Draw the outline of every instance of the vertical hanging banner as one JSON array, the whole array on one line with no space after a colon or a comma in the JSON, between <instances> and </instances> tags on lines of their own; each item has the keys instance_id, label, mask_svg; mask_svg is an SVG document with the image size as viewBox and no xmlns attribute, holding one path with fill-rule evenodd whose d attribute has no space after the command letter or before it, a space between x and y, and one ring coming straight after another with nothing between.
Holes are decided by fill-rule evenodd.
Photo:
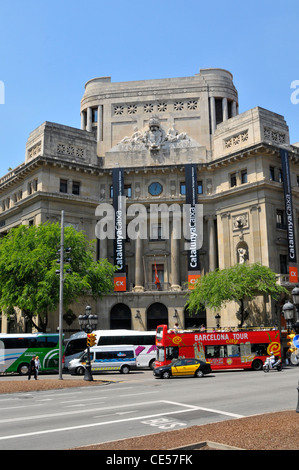
<instances>
[{"instance_id":1,"label":"vertical hanging banner","mask_svg":"<svg viewBox=\"0 0 299 470\"><path fill-rule=\"evenodd\" d=\"M113 205L115 217L115 228L114 251L114 263L117 267L117 270L114 274L114 291L126 291L126 278L125 255L125 235L126 227L125 220L126 212L124 190L124 170L121 168L116 168L112 170L113 200Z\"/></svg>"},{"instance_id":2,"label":"vertical hanging banner","mask_svg":"<svg viewBox=\"0 0 299 470\"><path fill-rule=\"evenodd\" d=\"M296 256L295 232L293 216L293 208L291 186L291 182L289 162L288 152L284 149L280 149L280 152L282 167L283 184L284 192L286 219L288 239L288 248L289 270L289 282L294 283L298 283L298 270Z\"/></svg>"},{"instance_id":3,"label":"vertical hanging banner","mask_svg":"<svg viewBox=\"0 0 299 470\"><path fill-rule=\"evenodd\" d=\"M189 240L189 244L187 253L188 265L188 289L194 289L194 284L200 277L199 243L200 238L198 218L197 209L197 165L193 164L186 164L185 167L186 200L186 211L187 237Z\"/></svg>"}]
</instances>

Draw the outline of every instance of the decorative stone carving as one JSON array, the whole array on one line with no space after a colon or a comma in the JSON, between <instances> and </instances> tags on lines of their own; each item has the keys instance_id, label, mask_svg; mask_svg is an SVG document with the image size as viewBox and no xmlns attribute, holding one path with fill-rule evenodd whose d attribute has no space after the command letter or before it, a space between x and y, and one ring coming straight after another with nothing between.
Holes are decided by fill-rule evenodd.
<instances>
[{"instance_id":1,"label":"decorative stone carving","mask_svg":"<svg viewBox=\"0 0 299 470\"><path fill-rule=\"evenodd\" d=\"M232 147L248 141L248 130L246 130L241 132L236 135L232 136L224 141L224 145L226 149L228 149Z\"/></svg>"},{"instance_id":2,"label":"decorative stone carving","mask_svg":"<svg viewBox=\"0 0 299 470\"><path fill-rule=\"evenodd\" d=\"M270 140L278 144L286 144L286 134L270 128L264 127L264 137L266 140Z\"/></svg>"},{"instance_id":3,"label":"decorative stone carving","mask_svg":"<svg viewBox=\"0 0 299 470\"><path fill-rule=\"evenodd\" d=\"M239 230L244 228L248 228L249 225L248 220L248 214L246 213L233 217L233 230Z\"/></svg>"},{"instance_id":4,"label":"decorative stone carving","mask_svg":"<svg viewBox=\"0 0 299 470\"><path fill-rule=\"evenodd\" d=\"M188 147L192 145L192 139L189 138L186 133L179 133L175 128L174 123L172 126L167 132L162 128L158 116L153 115L148 124L148 129L142 132L136 127L134 128L134 132L131 136L127 136L121 140L120 144L118 144L119 150L125 151L134 149L139 150L146 148L153 152L158 151L162 148L165 148L171 144L176 147Z\"/></svg>"},{"instance_id":5,"label":"decorative stone carving","mask_svg":"<svg viewBox=\"0 0 299 470\"><path fill-rule=\"evenodd\" d=\"M59 143L57 145L57 154L62 155L66 155L72 157L76 157L83 158L84 156L84 148L77 147L73 145L69 144Z\"/></svg>"},{"instance_id":6,"label":"decorative stone carving","mask_svg":"<svg viewBox=\"0 0 299 470\"><path fill-rule=\"evenodd\" d=\"M28 158L30 159L35 157L41 154L41 148L42 150L41 141L39 141L29 149L28 150Z\"/></svg>"}]
</instances>

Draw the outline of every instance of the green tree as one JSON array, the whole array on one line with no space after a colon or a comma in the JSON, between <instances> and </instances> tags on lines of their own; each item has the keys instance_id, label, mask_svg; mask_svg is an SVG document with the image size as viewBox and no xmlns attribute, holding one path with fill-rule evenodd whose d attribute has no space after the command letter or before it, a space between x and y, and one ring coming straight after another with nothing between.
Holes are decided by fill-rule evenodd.
<instances>
[{"instance_id":1,"label":"green tree","mask_svg":"<svg viewBox=\"0 0 299 470\"><path fill-rule=\"evenodd\" d=\"M12 308L17 307L30 319L35 327L40 331L45 331L48 319L48 314L56 310L59 304L59 284L60 276L55 272L61 268L57 262L59 255L61 231L59 224L46 223L41 225L28 227L23 225L10 230L8 234L0 240L0 308L9 314ZM72 227L64 227L64 248L71 248L70 260L64 263L64 308L80 297L90 293L95 298L113 291L113 275L115 268L105 259L94 261L94 250L95 242L87 240L83 232L78 232ZM66 269L71 269L70 274L66 273Z\"/></svg>"},{"instance_id":2,"label":"green tree","mask_svg":"<svg viewBox=\"0 0 299 470\"><path fill-rule=\"evenodd\" d=\"M289 293L286 289L278 284L276 280L276 275L270 268L257 264L250 264L245 263L238 264L226 269L212 271L205 275L196 283L195 288L190 294L187 304L187 309L192 313L204 308L209 308L215 310L219 309L227 303L233 301L239 303L240 327L244 323L246 312L244 306L244 300L251 300L257 296L265 294L269 295L276 301L282 293Z\"/></svg>"}]
</instances>

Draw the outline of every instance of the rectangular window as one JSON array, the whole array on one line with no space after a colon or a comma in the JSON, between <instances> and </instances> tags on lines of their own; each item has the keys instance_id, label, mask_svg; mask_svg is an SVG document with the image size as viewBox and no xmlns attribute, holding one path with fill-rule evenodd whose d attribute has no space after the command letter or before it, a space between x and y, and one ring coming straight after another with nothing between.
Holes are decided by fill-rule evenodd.
<instances>
[{"instance_id":1,"label":"rectangular window","mask_svg":"<svg viewBox=\"0 0 299 470\"><path fill-rule=\"evenodd\" d=\"M234 173L230 175L230 186L233 187L237 185L236 173Z\"/></svg>"},{"instance_id":2,"label":"rectangular window","mask_svg":"<svg viewBox=\"0 0 299 470\"><path fill-rule=\"evenodd\" d=\"M163 228L162 224L151 224L150 231L150 240L153 241L157 240L161 240L165 238L163 235Z\"/></svg>"},{"instance_id":3,"label":"rectangular window","mask_svg":"<svg viewBox=\"0 0 299 470\"><path fill-rule=\"evenodd\" d=\"M197 184L197 194L203 194L203 186L202 181L198 181Z\"/></svg>"},{"instance_id":4,"label":"rectangular window","mask_svg":"<svg viewBox=\"0 0 299 470\"><path fill-rule=\"evenodd\" d=\"M80 182L77 182L73 181L72 186L72 194L75 195L80 195Z\"/></svg>"},{"instance_id":5,"label":"rectangular window","mask_svg":"<svg viewBox=\"0 0 299 470\"><path fill-rule=\"evenodd\" d=\"M270 166L269 170L270 174L270 180L275 181L275 170L273 166Z\"/></svg>"},{"instance_id":6,"label":"rectangular window","mask_svg":"<svg viewBox=\"0 0 299 470\"><path fill-rule=\"evenodd\" d=\"M241 173L241 184L244 184L248 182L247 174L247 170L243 170Z\"/></svg>"},{"instance_id":7,"label":"rectangular window","mask_svg":"<svg viewBox=\"0 0 299 470\"><path fill-rule=\"evenodd\" d=\"M288 270L287 255L280 255L280 274L288 274Z\"/></svg>"},{"instance_id":8,"label":"rectangular window","mask_svg":"<svg viewBox=\"0 0 299 470\"><path fill-rule=\"evenodd\" d=\"M63 193L67 193L68 191L68 187L67 189L68 184L67 180L63 179L60 179L60 192Z\"/></svg>"},{"instance_id":9,"label":"rectangular window","mask_svg":"<svg viewBox=\"0 0 299 470\"><path fill-rule=\"evenodd\" d=\"M278 209L276 211L276 227L281 229L285 229L286 227L285 219L285 215L284 210Z\"/></svg>"},{"instance_id":10,"label":"rectangular window","mask_svg":"<svg viewBox=\"0 0 299 470\"><path fill-rule=\"evenodd\" d=\"M132 196L132 190L131 185L124 185L124 193L126 197L131 198Z\"/></svg>"},{"instance_id":11,"label":"rectangular window","mask_svg":"<svg viewBox=\"0 0 299 470\"><path fill-rule=\"evenodd\" d=\"M186 184L184 183L180 183L180 194L182 195L186 195Z\"/></svg>"}]
</instances>

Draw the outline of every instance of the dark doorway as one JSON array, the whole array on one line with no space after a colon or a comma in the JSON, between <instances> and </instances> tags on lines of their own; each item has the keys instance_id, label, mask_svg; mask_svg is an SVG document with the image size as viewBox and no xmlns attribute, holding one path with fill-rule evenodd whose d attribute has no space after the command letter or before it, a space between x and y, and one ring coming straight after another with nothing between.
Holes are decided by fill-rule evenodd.
<instances>
[{"instance_id":1,"label":"dark doorway","mask_svg":"<svg viewBox=\"0 0 299 470\"><path fill-rule=\"evenodd\" d=\"M147 311L147 330L156 330L156 326L163 324L168 325L168 311L167 307L163 304L159 303L155 303L151 305L150 306Z\"/></svg>"},{"instance_id":2,"label":"dark doorway","mask_svg":"<svg viewBox=\"0 0 299 470\"><path fill-rule=\"evenodd\" d=\"M189 312L189 310L185 309L184 312L185 328L198 328L202 326L202 325L207 326L206 321L206 313L205 309L199 310L196 312Z\"/></svg>"},{"instance_id":3,"label":"dark doorway","mask_svg":"<svg viewBox=\"0 0 299 470\"><path fill-rule=\"evenodd\" d=\"M127 305L120 303L112 307L110 314L110 329L131 329L131 311L130 309Z\"/></svg>"}]
</instances>

